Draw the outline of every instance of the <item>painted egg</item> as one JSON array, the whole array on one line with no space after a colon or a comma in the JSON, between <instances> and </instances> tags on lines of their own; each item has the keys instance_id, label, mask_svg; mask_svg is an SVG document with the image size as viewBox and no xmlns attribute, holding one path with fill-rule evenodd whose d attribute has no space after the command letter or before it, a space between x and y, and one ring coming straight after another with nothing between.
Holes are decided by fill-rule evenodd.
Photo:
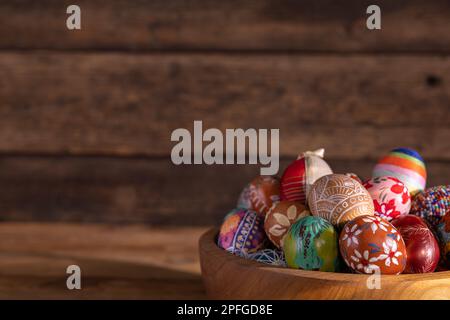
<instances>
[{"instance_id":1,"label":"painted egg","mask_svg":"<svg viewBox=\"0 0 450 320\"><path fill-rule=\"evenodd\" d=\"M229 215L222 224L218 237L218 246L223 249L231 253L242 256L252 253L264 248L267 239L264 230L262 217L255 212L247 209L240 209Z\"/></svg>"},{"instance_id":2,"label":"painted egg","mask_svg":"<svg viewBox=\"0 0 450 320\"><path fill-rule=\"evenodd\" d=\"M406 148L396 148L391 151L384 157L379 160L372 173L372 177L389 176L396 177L405 184L411 194L414 195L425 188L426 184L427 174L424 161L420 154L414 150Z\"/></svg>"},{"instance_id":3,"label":"painted egg","mask_svg":"<svg viewBox=\"0 0 450 320\"><path fill-rule=\"evenodd\" d=\"M374 215L374 208L372 198L366 189L358 182L354 179L341 174L332 174L320 178L314 184L311 189L308 199L308 204L312 215L321 217L329 221L335 226L341 227L347 222L361 215Z\"/></svg>"},{"instance_id":4,"label":"painted egg","mask_svg":"<svg viewBox=\"0 0 450 320\"><path fill-rule=\"evenodd\" d=\"M320 149L313 152L306 152L303 154L295 161L288 166L282 175L280 189L281 200L298 201L306 205L306 201L310 188L315 181L321 177L332 173L332 171L328 164L323 160L324 150Z\"/></svg>"},{"instance_id":5,"label":"painted egg","mask_svg":"<svg viewBox=\"0 0 450 320\"><path fill-rule=\"evenodd\" d=\"M248 255L247 258L262 263L271 265L276 266L286 267L286 263L283 252L279 250L269 249L264 249Z\"/></svg>"},{"instance_id":6,"label":"painted egg","mask_svg":"<svg viewBox=\"0 0 450 320\"><path fill-rule=\"evenodd\" d=\"M356 180L357 181L362 184L363 182L361 178L357 175L354 173L345 173L345 175Z\"/></svg>"},{"instance_id":7,"label":"painted egg","mask_svg":"<svg viewBox=\"0 0 450 320\"><path fill-rule=\"evenodd\" d=\"M237 208L243 208L250 209L256 212L264 217L268 210L272 205L280 200L280 185L279 181L276 177L266 176L258 176L247 185L241 193L238 201Z\"/></svg>"},{"instance_id":8,"label":"painted egg","mask_svg":"<svg viewBox=\"0 0 450 320\"><path fill-rule=\"evenodd\" d=\"M294 201L280 201L272 206L269 210L265 218L264 226L266 234L271 242L278 248L282 248L283 244L283 240L291 225L301 218L311 215L309 211L302 203Z\"/></svg>"},{"instance_id":9,"label":"painted egg","mask_svg":"<svg viewBox=\"0 0 450 320\"><path fill-rule=\"evenodd\" d=\"M310 270L317 270L331 272L337 271L338 267L338 254L337 233L332 225L327 221L319 217L308 216L299 220L292 225L285 238L283 249L287 265L291 268Z\"/></svg>"},{"instance_id":10,"label":"painted egg","mask_svg":"<svg viewBox=\"0 0 450 320\"><path fill-rule=\"evenodd\" d=\"M425 219L430 225L435 226L440 223L442 218L450 208L450 185L446 186L443 185L439 186L432 187L418 193L414 198L412 202L411 209L411 214L419 216Z\"/></svg>"},{"instance_id":11,"label":"painted egg","mask_svg":"<svg viewBox=\"0 0 450 320\"><path fill-rule=\"evenodd\" d=\"M440 246L442 260L444 264L447 268L450 268L450 212L449 210L442 220L442 222L436 226L436 231L438 238Z\"/></svg>"},{"instance_id":12,"label":"painted egg","mask_svg":"<svg viewBox=\"0 0 450 320\"><path fill-rule=\"evenodd\" d=\"M400 234L391 223L384 219L377 216L359 216L345 225L339 237L339 246L342 257L346 264L354 271L358 273L371 274L377 272L383 274L400 274L406 268L407 254L405 244Z\"/></svg>"},{"instance_id":13,"label":"painted egg","mask_svg":"<svg viewBox=\"0 0 450 320\"><path fill-rule=\"evenodd\" d=\"M439 245L432 232L424 221L420 217L412 215L404 215L392 220L392 224L400 233L406 245L407 257L407 263L404 272L407 273L421 273L434 272L439 263L440 255Z\"/></svg>"},{"instance_id":14,"label":"painted egg","mask_svg":"<svg viewBox=\"0 0 450 320\"><path fill-rule=\"evenodd\" d=\"M405 185L399 180L393 177L377 177L366 181L363 185L368 191L373 200L375 212L375 214L390 221L400 215L404 215L409 213L411 206L411 197L409 192Z\"/></svg>"}]
</instances>

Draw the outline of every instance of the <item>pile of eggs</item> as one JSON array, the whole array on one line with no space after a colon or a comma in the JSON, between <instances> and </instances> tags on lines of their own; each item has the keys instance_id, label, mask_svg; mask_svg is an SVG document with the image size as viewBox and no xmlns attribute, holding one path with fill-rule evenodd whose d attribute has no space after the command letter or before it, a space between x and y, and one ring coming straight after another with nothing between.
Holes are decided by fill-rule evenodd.
<instances>
[{"instance_id":1,"label":"pile of eggs","mask_svg":"<svg viewBox=\"0 0 450 320\"><path fill-rule=\"evenodd\" d=\"M245 186L238 199L237 206L225 216L217 240L219 247L235 255L275 266L316 271L394 274L407 273L426 273L450 268L450 186L437 186L426 189L426 169L423 159L416 151L406 148L398 148L391 151L377 163L370 179L363 181L353 173L338 174L333 171L323 158L323 149L312 152L306 152L288 166L281 177L259 176Z\"/></svg>"}]
</instances>

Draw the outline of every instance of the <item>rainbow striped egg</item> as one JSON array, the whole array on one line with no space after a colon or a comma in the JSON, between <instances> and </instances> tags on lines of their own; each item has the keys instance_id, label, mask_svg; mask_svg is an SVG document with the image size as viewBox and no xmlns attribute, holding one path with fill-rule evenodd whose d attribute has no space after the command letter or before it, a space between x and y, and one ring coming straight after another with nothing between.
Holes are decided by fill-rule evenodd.
<instances>
[{"instance_id":1,"label":"rainbow striped egg","mask_svg":"<svg viewBox=\"0 0 450 320\"><path fill-rule=\"evenodd\" d=\"M375 167L372 175L373 177L390 176L395 177L404 183L412 196L425 189L427 175L424 161L420 154L414 150L406 148L396 148L389 152L385 157L381 158Z\"/></svg>"}]
</instances>

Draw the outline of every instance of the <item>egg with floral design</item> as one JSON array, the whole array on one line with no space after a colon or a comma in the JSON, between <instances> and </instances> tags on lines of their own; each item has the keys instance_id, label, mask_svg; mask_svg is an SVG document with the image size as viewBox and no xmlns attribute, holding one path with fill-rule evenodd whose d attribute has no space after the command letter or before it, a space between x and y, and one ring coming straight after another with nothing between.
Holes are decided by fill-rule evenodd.
<instances>
[{"instance_id":1,"label":"egg with floral design","mask_svg":"<svg viewBox=\"0 0 450 320\"><path fill-rule=\"evenodd\" d=\"M283 242L285 236L292 224L301 218L311 215L309 211L301 202L293 201L280 201L271 207L266 215L264 225L265 231L270 241L278 248L282 248Z\"/></svg>"},{"instance_id":2,"label":"egg with floral design","mask_svg":"<svg viewBox=\"0 0 450 320\"><path fill-rule=\"evenodd\" d=\"M407 254L404 241L397 229L388 221L378 216L359 216L346 224L341 232L339 239L339 246L342 257L348 267L357 273L368 274L378 273L383 274L398 274L402 273L406 266L407 258Z\"/></svg>"},{"instance_id":3,"label":"egg with floral design","mask_svg":"<svg viewBox=\"0 0 450 320\"><path fill-rule=\"evenodd\" d=\"M257 252L258 250L263 249L267 241L267 240L264 230L262 217L252 210L244 209L238 209L229 214L224 221L221 226L218 237L218 246L223 249L231 253L241 256L245 256L251 253Z\"/></svg>"},{"instance_id":4,"label":"egg with floral design","mask_svg":"<svg viewBox=\"0 0 450 320\"><path fill-rule=\"evenodd\" d=\"M363 184L369 193L373 200L374 206L375 214L389 221L401 215L408 214L411 208L411 196L406 186L401 181L394 177L384 176L383 176L370 179Z\"/></svg>"},{"instance_id":5,"label":"egg with floral design","mask_svg":"<svg viewBox=\"0 0 450 320\"><path fill-rule=\"evenodd\" d=\"M238 200L237 207L240 208L250 209L256 212L260 215L264 217L272 205L280 200L280 183L278 178L270 176L258 176L249 183L243 190L240 195Z\"/></svg>"}]
</instances>

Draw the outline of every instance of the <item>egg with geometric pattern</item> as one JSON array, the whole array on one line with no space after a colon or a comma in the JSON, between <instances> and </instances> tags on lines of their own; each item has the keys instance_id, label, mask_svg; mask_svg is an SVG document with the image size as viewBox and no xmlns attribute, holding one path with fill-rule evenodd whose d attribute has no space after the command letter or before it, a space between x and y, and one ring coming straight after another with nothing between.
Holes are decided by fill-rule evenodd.
<instances>
[{"instance_id":1,"label":"egg with geometric pattern","mask_svg":"<svg viewBox=\"0 0 450 320\"><path fill-rule=\"evenodd\" d=\"M264 230L263 223L263 218L255 212L251 210L240 208L242 209L235 210L230 214L227 217L223 222L220 229L217 242L219 247L231 253L241 256L245 256L251 253L257 252L265 247L267 240Z\"/></svg>"},{"instance_id":2,"label":"egg with geometric pattern","mask_svg":"<svg viewBox=\"0 0 450 320\"><path fill-rule=\"evenodd\" d=\"M265 249L249 254L246 258L262 263L274 266L285 267L286 267L286 261L285 261L283 252L279 250L275 249Z\"/></svg>"},{"instance_id":3,"label":"egg with geometric pattern","mask_svg":"<svg viewBox=\"0 0 450 320\"><path fill-rule=\"evenodd\" d=\"M368 191L356 180L348 176L341 174L331 174L322 177L313 184L308 197L308 205L312 215L321 217L332 223L336 227L341 228L344 224L358 216L367 215L374 215L374 208L373 201Z\"/></svg>"}]
</instances>

